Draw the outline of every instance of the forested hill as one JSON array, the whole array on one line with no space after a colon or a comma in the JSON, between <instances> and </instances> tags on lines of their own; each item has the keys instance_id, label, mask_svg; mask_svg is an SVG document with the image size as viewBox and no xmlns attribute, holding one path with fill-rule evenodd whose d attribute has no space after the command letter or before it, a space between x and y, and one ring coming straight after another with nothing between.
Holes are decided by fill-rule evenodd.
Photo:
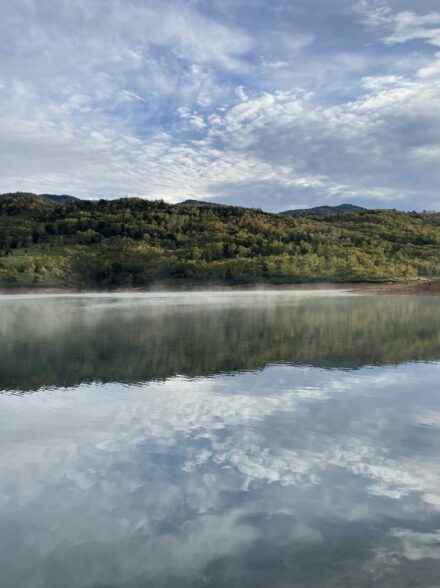
<instances>
[{"instance_id":1,"label":"forested hill","mask_svg":"<svg viewBox=\"0 0 440 588\"><path fill-rule=\"evenodd\" d=\"M156 283L175 285L187 283L202 284L288 283L310 281L381 281L440 276L440 213L407 213L389 210L337 213L330 216L286 216L230 206L209 206L175 205L133 198L92 201L77 200L57 201L29 194L0 195L0 285L62 285L89 288L144 287Z\"/></svg>"},{"instance_id":2,"label":"forested hill","mask_svg":"<svg viewBox=\"0 0 440 588\"><path fill-rule=\"evenodd\" d=\"M329 216L334 214L350 212L360 212L368 210L362 207L350 204L342 204L335 206L329 206L327 205L310 208L302 209L287 210L280 213L281 215L288 216L317 216L321 217L325 216Z\"/></svg>"}]
</instances>

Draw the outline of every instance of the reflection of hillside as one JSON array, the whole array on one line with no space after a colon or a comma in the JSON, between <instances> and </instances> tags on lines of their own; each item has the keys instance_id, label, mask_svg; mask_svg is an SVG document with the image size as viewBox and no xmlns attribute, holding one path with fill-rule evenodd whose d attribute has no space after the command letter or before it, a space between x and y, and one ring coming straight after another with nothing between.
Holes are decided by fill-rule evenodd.
<instances>
[{"instance_id":1,"label":"reflection of hillside","mask_svg":"<svg viewBox=\"0 0 440 588\"><path fill-rule=\"evenodd\" d=\"M415 360L440 360L440 307L435 299L391 298L375 298L371 297L304 300L276 305L261 304L250 306L153 306L123 303L112 304L86 300L66 300L22 302L3 302L0 311L0 389L30 390L45 386L70 386L93 380L130 383L166 378L179 374L194 376L257 369L269 363L287 363L320 367L356 368L364 365L397 363Z\"/></svg>"}]
</instances>

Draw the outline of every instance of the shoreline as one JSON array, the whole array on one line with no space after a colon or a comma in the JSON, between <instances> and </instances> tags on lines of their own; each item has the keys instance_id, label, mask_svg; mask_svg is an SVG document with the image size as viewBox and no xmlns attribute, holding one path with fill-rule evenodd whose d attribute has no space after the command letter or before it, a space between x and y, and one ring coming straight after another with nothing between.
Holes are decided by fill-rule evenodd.
<instances>
[{"instance_id":1,"label":"shoreline","mask_svg":"<svg viewBox=\"0 0 440 588\"><path fill-rule=\"evenodd\" d=\"M402 295L425 296L440 296L440 279L420 282L385 282L381 283L363 282L318 282L291 284L255 284L194 286L189 284L178 287L156 285L149 288L84 289L68 287L22 286L0 287L0 296L29 295L77 295L86 294L90 295L109 294L142 294L166 292L170 293L195 292L205 292L264 291L268 292L291 291L303 291L338 290L357 295Z\"/></svg>"}]
</instances>

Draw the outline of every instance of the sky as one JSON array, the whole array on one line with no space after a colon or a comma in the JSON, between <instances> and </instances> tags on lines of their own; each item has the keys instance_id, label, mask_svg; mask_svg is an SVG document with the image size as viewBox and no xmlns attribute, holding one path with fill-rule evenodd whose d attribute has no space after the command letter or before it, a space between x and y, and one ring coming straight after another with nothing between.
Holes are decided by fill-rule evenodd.
<instances>
[{"instance_id":1,"label":"sky","mask_svg":"<svg viewBox=\"0 0 440 588\"><path fill-rule=\"evenodd\" d=\"M369 207L440 210L440 2L431 0L239 0L0 0L0 192L25 191L71 194L85 198L139 196L177 202L189 198L260 208L271 211L347 202Z\"/></svg>"}]
</instances>

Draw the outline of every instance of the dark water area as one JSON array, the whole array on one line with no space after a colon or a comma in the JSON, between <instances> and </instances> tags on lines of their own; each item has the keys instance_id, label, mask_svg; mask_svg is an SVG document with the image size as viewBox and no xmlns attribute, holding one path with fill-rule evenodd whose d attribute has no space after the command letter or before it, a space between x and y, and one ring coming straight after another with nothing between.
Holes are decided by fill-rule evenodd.
<instances>
[{"instance_id":1,"label":"dark water area","mask_svg":"<svg viewBox=\"0 0 440 588\"><path fill-rule=\"evenodd\" d=\"M347 296L342 293L237 292L63 297L0 297L0 585L9 588L212 588L436 587L440 585L440 304L439 298Z\"/></svg>"}]
</instances>

